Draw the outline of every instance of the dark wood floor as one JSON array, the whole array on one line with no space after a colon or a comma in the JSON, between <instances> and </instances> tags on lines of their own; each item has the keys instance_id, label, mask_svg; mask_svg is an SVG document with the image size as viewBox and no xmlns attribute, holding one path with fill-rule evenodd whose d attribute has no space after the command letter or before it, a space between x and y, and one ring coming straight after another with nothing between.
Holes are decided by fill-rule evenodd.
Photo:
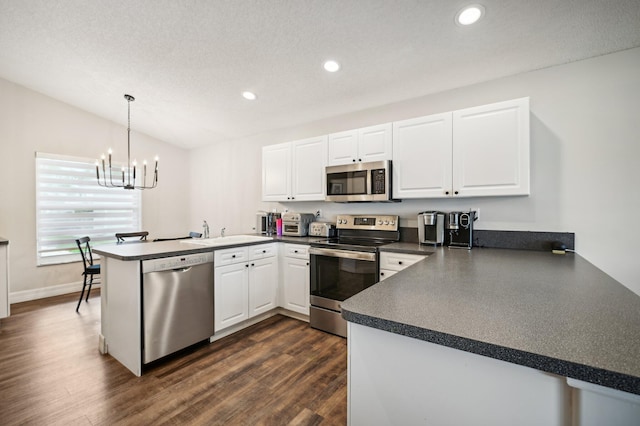
<instances>
[{"instance_id":1,"label":"dark wood floor","mask_svg":"<svg viewBox=\"0 0 640 426\"><path fill-rule=\"evenodd\" d=\"M346 424L346 340L309 328L307 323L278 315L236 334L210 344L203 345L154 365L138 378L109 356L100 355L97 348L100 323L100 299L98 291L87 303L82 303L79 315L74 311L78 295L68 295L11 305L11 317L0 320L0 424L68 425L161 424L287 425Z\"/></svg>"}]
</instances>

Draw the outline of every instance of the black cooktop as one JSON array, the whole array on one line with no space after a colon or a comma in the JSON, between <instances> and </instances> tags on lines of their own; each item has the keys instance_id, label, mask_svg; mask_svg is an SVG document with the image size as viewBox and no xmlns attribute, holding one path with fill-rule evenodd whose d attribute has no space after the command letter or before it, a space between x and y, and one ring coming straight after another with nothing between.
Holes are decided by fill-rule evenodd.
<instances>
[{"instance_id":1,"label":"black cooktop","mask_svg":"<svg viewBox=\"0 0 640 426\"><path fill-rule=\"evenodd\" d=\"M320 241L316 241L310 244L310 245L315 247L330 248L349 250L355 250L371 252L375 252L379 246L389 244L395 242L394 240L384 240L360 238L339 238L335 237Z\"/></svg>"}]
</instances>

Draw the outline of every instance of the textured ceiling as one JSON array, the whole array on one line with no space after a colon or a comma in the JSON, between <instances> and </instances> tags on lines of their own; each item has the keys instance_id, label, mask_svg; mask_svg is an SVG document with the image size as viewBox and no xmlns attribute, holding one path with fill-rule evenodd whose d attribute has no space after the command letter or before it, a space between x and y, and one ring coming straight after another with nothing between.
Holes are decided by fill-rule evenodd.
<instances>
[{"instance_id":1,"label":"textured ceiling","mask_svg":"<svg viewBox=\"0 0 640 426\"><path fill-rule=\"evenodd\" d=\"M115 122L126 124L126 92L137 97L132 107L133 129L183 147L195 147L239 138L278 128L288 127L492 79L640 46L640 0L288 0L103 0L0 0L0 76ZM453 24L454 15L462 6L476 1L486 6L486 15L477 25L464 28ZM331 57L342 63L342 71L331 75L322 69L322 63ZM255 91L259 99L251 103L240 96L243 90Z\"/></svg>"}]
</instances>

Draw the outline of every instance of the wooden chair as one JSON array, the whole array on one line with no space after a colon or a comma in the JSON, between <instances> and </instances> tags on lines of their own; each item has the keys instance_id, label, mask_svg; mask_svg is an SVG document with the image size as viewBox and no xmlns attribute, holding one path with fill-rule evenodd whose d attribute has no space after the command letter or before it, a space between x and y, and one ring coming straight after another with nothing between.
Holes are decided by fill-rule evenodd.
<instances>
[{"instance_id":1,"label":"wooden chair","mask_svg":"<svg viewBox=\"0 0 640 426\"><path fill-rule=\"evenodd\" d=\"M138 238L138 241L142 241L146 240L149 233L148 231L139 231L139 232L117 233L115 235L118 243L126 242L125 241L126 238Z\"/></svg>"},{"instance_id":2,"label":"wooden chair","mask_svg":"<svg viewBox=\"0 0 640 426\"><path fill-rule=\"evenodd\" d=\"M82 291L75 311L78 312L87 284L89 285L85 301L88 301L89 296L95 275L100 275L100 264L94 264L91 249L89 242L91 238L87 236L76 240L75 240L81 254L83 262L84 271L82 274L84 277ZM86 282L89 277L89 283Z\"/></svg>"}]
</instances>

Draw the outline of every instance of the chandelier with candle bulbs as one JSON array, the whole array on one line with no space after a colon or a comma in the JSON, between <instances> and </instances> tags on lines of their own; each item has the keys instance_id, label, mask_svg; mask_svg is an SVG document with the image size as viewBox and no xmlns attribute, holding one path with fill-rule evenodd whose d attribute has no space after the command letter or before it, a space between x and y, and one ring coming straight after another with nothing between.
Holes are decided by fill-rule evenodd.
<instances>
[{"instance_id":1,"label":"chandelier with candle bulbs","mask_svg":"<svg viewBox=\"0 0 640 426\"><path fill-rule=\"evenodd\" d=\"M146 159L143 163L141 175L138 169L136 159L131 163L130 134L130 103L136 99L132 96L125 93L124 97L128 103L128 117L127 140L128 149L127 158L127 166L122 166L120 173L116 171L114 175L112 168L112 152L110 147L108 151L108 160L103 153L100 161L96 161L96 175L99 186L108 187L130 189L151 189L157 187L158 177L158 156L155 157L155 163L151 182L147 185L147 166ZM99 170L102 169L102 174Z\"/></svg>"}]
</instances>

